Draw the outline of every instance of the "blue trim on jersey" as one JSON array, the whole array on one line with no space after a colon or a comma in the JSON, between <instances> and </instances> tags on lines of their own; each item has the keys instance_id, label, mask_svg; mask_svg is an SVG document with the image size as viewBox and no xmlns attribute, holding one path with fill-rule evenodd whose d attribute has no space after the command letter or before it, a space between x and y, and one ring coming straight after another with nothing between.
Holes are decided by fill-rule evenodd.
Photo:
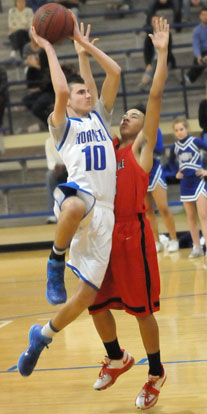
<instances>
[{"instance_id":1,"label":"blue trim on jersey","mask_svg":"<svg viewBox=\"0 0 207 414\"><path fill-rule=\"evenodd\" d=\"M58 152L61 150L62 146L63 146L68 134L70 128L71 120L76 121L83 123L83 119L79 118L72 117L68 117L68 119L66 129L62 139L59 146L57 147L56 148ZM113 140L112 139L109 134L102 120L96 111L93 111L98 117L104 128L107 133L107 134L111 140ZM90 113L88 113L88 118L91 119L92 119Z\"/></svg>"},{"instance_id":2,"label":"blue trim on jersey","mask_svg":"<svg viewBox=\"0 0 207 414\"><path fill-rule=\"evenodd\" d=\"M57 203L59 210L60 211L61 211L61 207L63 203L67 197L65 196L61 202L60 204L56 198L54 198L54 204Z\"/></svg>"},{"instance_id":3,"label":"blue trim on jersey","mask_svg":"<svg viewBox=\"0 0 207 414\"><path fill-rule=\"evenodd\" d=\"M70 127L70 119L68 118L67 124L65 132L63 136L63 138L60 143L59 147L57 147L58 152L60 151L67 137Z\"/></svg>"},{"instance_id":4,"label":"blue trim on jersey","mask_svg":"<svg viewBox=\"0 0 207 414\"><path fill-rule=\"evenodd\" d=\"M61 183L57 186L59 187L63 187L61 186L71 188L75 190L79 190L80 188L78 184L76 182L72 181L71 182Z\"/></svg>"},{"instance_id":5,"label":"blue trim on jersey","mask_svg":"<svg viewBox=\"0 0 207 414\"><path fill-rule=\"evenodd\" d=\"M80 118L70 117L67 119L71 120L80 121L78 122L82 122L84 121Z\"/></svg>"},{"instance_id":6,"label":"blue trim on jersey","mask_svg":"<svg viewBox=\"0 0 207 414\"><path fill-rule=\"evenodd\" d=\"M75 275L79 278L80 278L85 282L96 290L98 291L100 289L92 283L87 280L76 267L72 265L67 262L66 265L71 268L71 269Z\"/></svg>"},{"instance_id":7,"label":"blue trim on jersey","mask_svg":"<svg viewBox=\"0 0 207 414\"><path fill-rule=\"evenodd\" d=\"M98 113L98 111L97 113L95 110L91 112L94 113L98 118L105 130L107 134L109 139L112 141L113 141L113 140L105 126L102 119Z\"/></svg>"},{"instance_id":8,"label":"blue trim on jersey","mask_svg":"<svg viewBox=\"0 0 207 414\"><path fill-rule=\"evenodd\" d=\"M72 181L70 182L62 183L57 186L62 192L65 196L62 202L61 201L60 211L63 202L66 198L71 196L75 194L73 193L71 193L70 190L76 190L76 194L78 197L78 193L79 191L88 195L93 198L93 202L90 208L84 216L83 218L87 216L93 208L96 202L96 199L92 193L81 188L76 182ZM57 201L58 207L59 205Z\"/></svg>"}]
</instances>

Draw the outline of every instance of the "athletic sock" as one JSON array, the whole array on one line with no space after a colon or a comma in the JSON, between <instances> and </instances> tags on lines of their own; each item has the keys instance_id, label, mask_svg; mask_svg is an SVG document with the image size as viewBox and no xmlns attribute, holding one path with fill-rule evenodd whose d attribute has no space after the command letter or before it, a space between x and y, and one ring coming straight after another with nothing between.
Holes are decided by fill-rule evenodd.
<instances>
[{"instance_id":1,"label":"athletic sock","mask_svg":"<svg viewBox=\"0 0 207 414\"><path fill-rule=\"evenodd\" d=\"M119 344L117 337L114 341L110 342L105 342L103 343L107 352L108 357L111 359L117 359L117 360L122 358L123 356L123 352L120 347Z\"/></svg>"},{"instance_id":2,"label":"athletic sock","mask_svg":"<svg viewBox=\"0 0 207 414\"><path fill-rule=\"evenodd\" d=\"M41 333L42 335L48 338L52 338L57 332L60 332L52 325L52 321L50 321L42 328Z\"/></svg>"},{"instance_id":3,"label":"athletic sock","mask_svg":"<svg viewBox=\"0 0 207 414\"><path fill-rule=\"evenodd\" d=\"M158 353L151 354L147 354L149 363L149 374L153 376L162 376L162 372L163 372L161 363L160 358L160 351L156 352Z\"/></svg>"},{"instance_id":4,"label":"athletic sock","mask_svg":"<svg viewBox=\"0 0 207 414\"><path fill-rule=\"evenodd\" d=\"M65 261L65 257L66 249L60 249L58 248L54 245L53 245L50 255L49 259L51 260L54 259L58 261Z\"/></svg>"}]
</instances>

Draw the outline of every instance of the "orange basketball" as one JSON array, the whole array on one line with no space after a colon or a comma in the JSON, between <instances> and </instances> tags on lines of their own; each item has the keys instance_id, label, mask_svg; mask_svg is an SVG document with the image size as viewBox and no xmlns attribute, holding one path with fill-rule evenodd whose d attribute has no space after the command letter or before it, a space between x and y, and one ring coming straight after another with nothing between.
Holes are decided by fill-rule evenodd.
<instances>
[{"instance_id":1,"label":"orange basketball","mask_svg":"<svg viewBox=\"0 0 207 414\"><path fill-rule=\"evenodd\" d=\"M73 35L74 23L71 10L66 8L63 6L56 3L47 3L39 8L34 15L33 20L33 25L35 28L37 34L42 37L46 39L51 43L54 44L63 40L68 37Z\"/></svg>"}]
</instances>

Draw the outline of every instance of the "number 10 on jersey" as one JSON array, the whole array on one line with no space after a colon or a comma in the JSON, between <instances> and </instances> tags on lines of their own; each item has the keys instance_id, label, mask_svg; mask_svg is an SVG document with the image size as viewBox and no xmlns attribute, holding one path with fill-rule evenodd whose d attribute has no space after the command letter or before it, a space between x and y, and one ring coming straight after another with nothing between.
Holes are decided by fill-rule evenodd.
<instances>
[{"instance_id":1,"label":"number 10 on jersey","mask_svg":"<svg viewBox=\"0 0 207 414\"><path fill-rule=\"evenodd\" d=\"M88 146L84 149L81 151L85 154L86 170L86 171L97 170L104 170L106 167L106 160L105 147L101 145L97 145L99 146L94 146L92 147Z\"/></svg>"}]
</instances>

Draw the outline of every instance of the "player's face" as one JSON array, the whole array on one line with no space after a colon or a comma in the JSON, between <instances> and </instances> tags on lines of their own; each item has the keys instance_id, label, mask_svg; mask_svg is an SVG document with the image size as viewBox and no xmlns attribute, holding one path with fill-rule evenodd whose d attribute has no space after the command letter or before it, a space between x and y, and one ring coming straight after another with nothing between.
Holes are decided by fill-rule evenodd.
<instances>
[{"instance_id":1,"label":"player's face","mask_svg":"<svg viewBox=\"0 0 207 414\"><path fill-rule=\"evenodd\" d=\"M188 129L184 126L182 122L178 123L177 122L174 126L174 133L177 139L180 140L184 139L188 134Z\"/></svg>"},{"instance_id":2,"label":"player's face","mask_svg":"<svg viewBox=\"0 0 207 414\"><path fill-rule=\"evenodd\" d=\"M88 88L83 84L72 84L71 89L70 98L68 102L68 106L80 116L86 116L89 111L90 113L91 107L91 95L89 92Z\"/></svg>"},{"instance_id":3,"label":"player's face","mask_svg":"<svg viewBox=\"0 0 207 414\"><path fill-rule=\"evenodd\" d=\"M120 130L121 136L122 138L135 139L138 133L139 133L143 126L144 122L144 114L138 110L136 109L131 109L125 113L122 118L120 125Z\"/></svg>"}]
</instances>

